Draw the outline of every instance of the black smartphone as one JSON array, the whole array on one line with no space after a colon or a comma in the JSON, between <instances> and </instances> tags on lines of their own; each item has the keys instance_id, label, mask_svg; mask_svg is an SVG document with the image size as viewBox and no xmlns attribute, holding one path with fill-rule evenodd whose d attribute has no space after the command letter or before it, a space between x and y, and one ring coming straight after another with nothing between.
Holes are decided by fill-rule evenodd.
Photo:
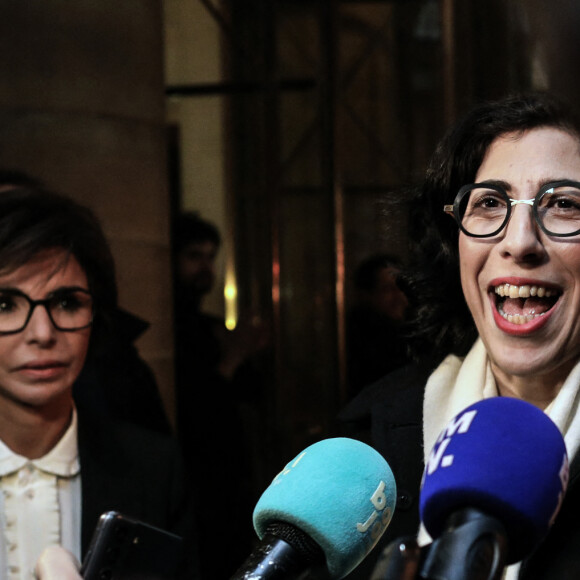
<instances>
[{"instance_id":1,"label":"black smartphone","mask_svg":"<svg viewBox=\"0 0 580 580\"><path fill-rule=\"evenodd\" d=\"M182 538L176 535L114 511L101 514L79 574L86 580L172 580L176 577L182 550Z\"/></svg>"}]
</instances>

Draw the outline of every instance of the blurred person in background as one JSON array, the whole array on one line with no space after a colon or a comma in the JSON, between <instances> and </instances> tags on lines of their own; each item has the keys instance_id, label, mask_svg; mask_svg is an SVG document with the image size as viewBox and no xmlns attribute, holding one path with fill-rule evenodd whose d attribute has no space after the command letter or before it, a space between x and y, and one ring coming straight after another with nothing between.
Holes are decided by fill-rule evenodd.
<instances>
[{"instance_id":1,"label":"blurred person in background","mask_svg":"<svg viewBox=\"0 0 580 580\"><path fill-rule=\"evenodd\" d=\"M203 300L216 284L215 260L221 244L221 237L215 225L192 212L183 212L175 221L173 228L175 311L176 393L178 434L194 486L201 567L203 576L225 578L232 575L249 554L253 543L252 513L256 499L254 489L255 433L263 391L263 375L255 359L269 344L269 331L257 316L242 316L234 330L227 329L223 318L203 311ZM225 551L216 538L222 537L227 527L229 537L234 539ZM232 501L224 502L223 497L231 497Z\"/></svg>"},{"instance_id":2,"label":"blurred person in background","mask_svg":"<svg viewBox=\"0 0 580 580\"><path fill-rule=\"evenodd\" d=\"M351 399L364 387L379 379L391 371L409 362L406 342L402 333L402 327L408 302L406 297L397 284L397 279L401 266L400 260L392 255L382 253L369 256L359 264L354 273L355 300L347 316L347 349L348 395Z\"/></svg>"}]
</instances>

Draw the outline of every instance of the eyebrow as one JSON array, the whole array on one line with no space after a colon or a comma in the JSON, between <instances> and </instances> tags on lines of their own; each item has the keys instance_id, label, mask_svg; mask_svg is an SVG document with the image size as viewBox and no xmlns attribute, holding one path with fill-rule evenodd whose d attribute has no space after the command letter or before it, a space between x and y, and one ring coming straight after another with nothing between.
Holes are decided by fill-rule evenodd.
<instances>
[{"instance_id":1,"label":"eyebrow","mask_svg":"<svg viewBox=\"0 0 580 580\"><path fill-rule=\"evenodd\" d=\"M486 180L482 181L476 183L479 185L490 185L497 186L503 189L507 192L511 191L512 187L508 182L502 180L498 180L488 179L490 180Z\"/></svg>"},{"instance_id":2,"label":"eyebrow","mask_svg":"<svg viewBox=\"0 0 580 580\"><path fill-rule=\"evenodd\" d=\"M503 180L499 180L489 179L477 183L480 185L494 185L503 188L507 192L511 192L513 188L511 184ZM556 177L547 179L541 181L538 186L538 191L547 184L562 181L577 181L566 177Z\"/></svg>"},{"instance_id":3,"label":"eyebrow","mask_svg":"<svg viewBox=\"0 0 580 580\"><path fill-rule=\"evenodd\" d=\"M63 286L56 288L47 294L46 293L46 297L50 297L60 293L67 292L81 291L85 292L90 293L90 289L79 286ZM9 286L4 287L0 287L0 293L18 294L28 296L24 291L17 287Z\"/></svg>"}]
</instances>

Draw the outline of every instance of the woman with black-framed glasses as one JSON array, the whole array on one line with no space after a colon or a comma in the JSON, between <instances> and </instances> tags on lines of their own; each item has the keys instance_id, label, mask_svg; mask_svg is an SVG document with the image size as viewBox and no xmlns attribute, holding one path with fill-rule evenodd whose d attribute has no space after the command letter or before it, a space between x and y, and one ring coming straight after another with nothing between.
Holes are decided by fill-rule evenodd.
<instances>
[{"instance_id":1,"label":"woman with black-framed glasses","mask_svg":"<svg viewBox=\"0 0 580 580\"><path fill-rule=\"evenodd\" d=\"M419 493L424 464L449 420L472 403L497 396L523 399L547 413L563 434L571 464L570 483L561 507L555 495L553 508L562 507L544 538L540 535L533 551L507 569L505 579L570 579L580 577L580 525L576 516L580 503L580 489L575 481L580 473L580 286L580 125L571 110L547 94L518 95L479 105L458 121L447 133L432 156L423 186L403 201L410 206L411 263L399 279L410 300L410 338L416 364L386 378L366 390L341 413L341 419L355 426L370 427L371 440L393 468L400 496L393 522L383 539L382 546L398 536L415 535L426 545L431 538L419 521ZM562 487L567 482L566 466L562 465ZM510 445L509 431L505 436L506 450ZM528 533L522 521L521 535Z\"/></svg>"},{"instance_id":2,"label":"woman with black-framed glasses","mask_svg":"<svg viewBox=\"0 0 580 580\"><path fill-rule=\"evenodd\" d=\"M59 545L81 562L101 514L112 509L184 537L184 561L175 563L180 578L197 578L191 507L182 474L180 453L174 439L118 420L84 398L81 403L73 397L73 388L87 359L110 335L110 325L118 306L113 259L102 230L93 212L71 199L30 185L0 191L0 579L33 577L34 564L45 548Z\"/></svg>"}]
</instances>

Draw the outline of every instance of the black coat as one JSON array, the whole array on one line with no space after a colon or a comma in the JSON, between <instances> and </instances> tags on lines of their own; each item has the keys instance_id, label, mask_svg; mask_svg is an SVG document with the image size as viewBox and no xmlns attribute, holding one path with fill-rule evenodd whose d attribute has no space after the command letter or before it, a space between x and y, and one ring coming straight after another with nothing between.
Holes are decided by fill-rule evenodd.
<instances>
[{"instance_id":1,"label":"black coat","mask_svg":"<svg viewBox=\"0 0 580 580\"><path fill-rule=\"evenodd\" d=\"M398 498L393 520L378 545L364 562L348 576L349 580L368 580L378 557L385 546L396 538L416 535L419 525L419 493L424 464L422 429L424 389L431 370L408 366L393 372L364 390L343 409L338 418L345 424L345 435L358 438L370 444L384 456L393 472L397 483ZM580 459L577 455L571 463L570 481L563 504L554 524L547 536L534 552L522 564L519 579L524 580L578 580L580 576Z\"/></svg>"},{"instance_id":2,"label":"black coat","mask_svg":"<svg viewBox=\"0 0 580 580\"><path fill-rule=\"evenodd\" d=\"M113 510L182 536L185 549L184 578L197 578L197 550L193 532L192 507L183 474L180 451L172 438L126 423L118 422L104 416L98 416L78 406L78 438L82 491L82 551L85 555L100 514Z\"/></svg>"}]
</instances>

